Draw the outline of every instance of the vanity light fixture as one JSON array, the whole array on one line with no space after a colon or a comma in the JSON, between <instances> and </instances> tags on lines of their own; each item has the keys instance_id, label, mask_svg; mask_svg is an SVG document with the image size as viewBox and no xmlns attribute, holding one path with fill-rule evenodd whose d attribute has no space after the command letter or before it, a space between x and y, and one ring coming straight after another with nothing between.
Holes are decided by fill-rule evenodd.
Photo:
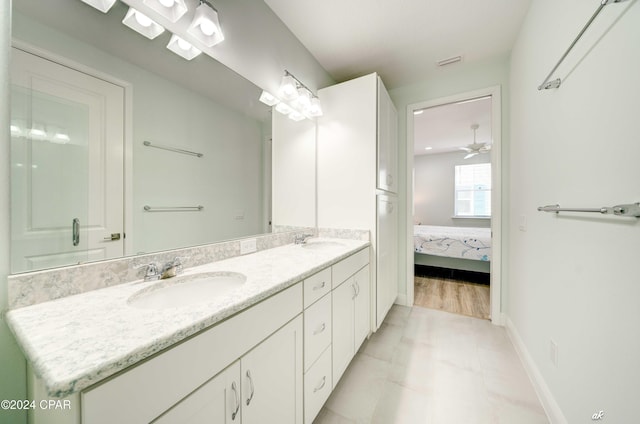
<instances>
[{"instance_id":1,"label":"vanity light fixture","mask_svg":"<svg viewBox=\"0 0 640 424\"><path fill-rule=\"evenodd\" d=\"M22 135L22 131L21 127L17 124L11 123L10 126L11 137L21 137Z\"/></svg>"},{"instance_id":2,"label":"vanity light fixture","mask_svg":"<svg viewBox=\"0 0 640 424\"><path fill-rule=\"evenodd\" d=\"M175 22L183 16L188 10L184 0L144 0L144 4L170 21Z\"/></svg>"},{"instance_id":3,"label":"vanity light fixture","mask_svg":"<svg viewBox=\"0 0 640 424\"><path fill-rule=\"evenodd\" d=\"M192 44L178 36L173 34L167 46L167 48L187 60L190 60L202 53L199 49L195 48Z\"/></svg>"},{"instance_id":4,"label":"vanity light fixture","mask_svg":"<svg viewBox=\"0 0 640 424\"><path fill-rule=\"evenodd\" d=\"M290 119L297 122L302 120L305 119L305 116L301 113L295 110L294 110L288 115L289 119Z\"/></svg>"},{"instance_id":5,"label":"vanity light fixture","mask_svg":"<svg viewBox=\"0 0 640 424\"><path fill-rule=\"evenodd\" d=\"M29 137L30 138L36 140L42 140L46 139L47 135L46 131L43 125L38 124L34 123L28 133Z\"/></svg>"},{"instance_id":6,"label":"vanity light fixture","mask_svg":"<svg viewBox=\"0 0 640 424\"><path fill-rule=\"evenodd\" d=\"M322 109L319 98L305 85L288 71L285 69L285 74L282 79L278 92L279 100L283 100L275 108L280 112L289 115L292 109L299 112L291 118L297 121L303 119L304 117L311 118L322 116ZM300 119L299 115L303 116Z\"/></svg>"},{"instance_id":7,"label":"vanity light fixture","mask_svg":"<svg viewBox=\"0 0 640 424\"><path fill-rule=\"evenodd\" d=\"M91 6L104 13L107 13L115 3L117 1L115 0L81 0L85 3Z\"/></svg>"},{"instance_id":8,"label":"vanity light fixture","mask_svg":"<svg viewBox=\"0 0 640 424\"><path fill-rule=\"evenodd\" d=\"M224 37L221 30L217 10L206 0L200 0L200 5L196 8L194 17L187 32L207 46L211 47L223 41Z\"/></svg>"},{"instance_id":9,"label":"vanity light fixture","mask_svg":"<svg viewBox=\"0 0 640 424\"><path fill-rule=\"evenodd\" d=\"M280 100L270 93L264 90L263 90L260 96L259 100L263 103L269 106L273 106L279 103L281 101Z\"/></svg>"},{"instance_id":10,"label":"vanity light fixture","mask_svg":"<svg viewBox=\"0 0 640 424\"><path fill-rule=\"evenodd\" d=\"M296 81L294 78L288 71L285 71L285 74L282 79L279 90L279 94L282 99L286 101L292 101L298 98L298 94Z\"/></svg>"},{"instance_id":11,"label":"vanity light fixture","mask_svg":"<svg viewBox=\"0 0 640 424\"><path fill-rule=\"evenodd\" d=\"M144 36L150 39L153 39L165 31L163 27L142 13L131 6L122 22L122 23L132 29Z\"/></svg>"},{"instance_id":12,"label":"vanity light fixture","mask_svg":"<svg viewBox=\"0 0 640 424\"><path fill-rule=\"evenodd\" d=\"M283 114L288 115L292 112L293 112L293 109L288 105L286 103L280 102L275 107L275 109L279 112Z\"/></svg>"},{"instance_id":13,"label":"vanity light fixture","mask_svg":"<svg viewBox=\"0 0 640 424\"><path fill-rule=\"evenodd\" d=\"M322 111L321 104L319 99L317 96L313 96L311 100L311 102L307 110L307 114L312 117L317 117L322 116L323 112Z\"/></svg>"},{"instance_id":14,"label":"vanity light fixture","mask_svg":"<svg viewBox=\"0 0 640 424\"><path fill-rule=\"evenodd\" d=\"M424 109L420 109L418 110L414 110L413 113L415 115L419 115L424 113Z\"/></svg>"}]
</instances>

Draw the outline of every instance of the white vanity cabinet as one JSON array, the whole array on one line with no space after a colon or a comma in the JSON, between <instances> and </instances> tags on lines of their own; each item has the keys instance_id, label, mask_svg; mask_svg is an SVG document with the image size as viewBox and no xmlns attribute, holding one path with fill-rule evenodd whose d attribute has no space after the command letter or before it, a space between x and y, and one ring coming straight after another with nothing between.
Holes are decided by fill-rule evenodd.
<instances>
[{"instance_id":1,"label":"white vanity cabinet","mask_svg":"<svg viewBox=\"0 0 640 424\"><path fill-rule=\"evenodd\" d=\"M396 199L398 183L397 144L397 112L380 78L374 73L319 90L318 95L322 103L324 116L318 118L317 171L317 219L319 228L342 228L361 229L370 231L373 253L370 266L372 284L372 331L377 330L396 298L390 295L397 292L397 254L398 250L397 233L391 234L388 230L392 230L398 226L385 226L386 232L383 237L379 234L378 195ZM380 267L386 270L378 273ZM385 222L391 217L387 215Z\"/></svg>"},{"instance_id":2,"label":"white vanity cabinet","mask_svg":"<svg viewBox=\"0 0 640 424\"><path fill-rule=\"evenodd\" d=\"M96 386L81 393L82 411L82 422L88 424L137 423L156 423L211 422L252 424L272 422L276 423L301 424L303 420L303 368L302 284L296 284L170 349ZM232 413L237 409L236 394L241 405L235 419Z\"/></svg>"}]
</instances>

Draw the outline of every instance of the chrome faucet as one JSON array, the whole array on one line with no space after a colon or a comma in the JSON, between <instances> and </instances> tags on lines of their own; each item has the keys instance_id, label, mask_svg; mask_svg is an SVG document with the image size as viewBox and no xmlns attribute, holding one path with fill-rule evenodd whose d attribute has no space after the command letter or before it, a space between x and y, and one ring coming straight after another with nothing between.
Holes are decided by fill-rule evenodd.
<instances>
[{"instance_id":1,"label":"chrome faucet","mask_svg":"<svg viewBox=\"0 0 640 424\"><path fill-rule=\"evenodd\" d=\"M305 244L308 238L313 237L313 234L296 234L294 239L294 243L297 244Z\"/></svg>"},{"instance_id":2,"label":"chrome faucet","mask_svg":"<svg viewBox=\"0 0 640 424\"><path fill-rule=\"evenodd\" d=\"M144 281L150 281L157 280L161 278L161 274L158 269L158 265L156 263L150 262L152 263L145 264L138 266L135 267L135 269L143 268L147 268L146 269L144 277Z\"/></svg>"},{"instance_id":3,"label":"chrome faucet","mask_svg":"<svg viewBox=\"0 0 640 424\"><path fill-rule=\"evenodd\" d=\"M171 261L167 262L163 267L161 273L161 279L165 279L169 278L174 277L179 274L182 273L183 269L182 258L180 257L176 257Z\"/></svg>"}]
</instances>

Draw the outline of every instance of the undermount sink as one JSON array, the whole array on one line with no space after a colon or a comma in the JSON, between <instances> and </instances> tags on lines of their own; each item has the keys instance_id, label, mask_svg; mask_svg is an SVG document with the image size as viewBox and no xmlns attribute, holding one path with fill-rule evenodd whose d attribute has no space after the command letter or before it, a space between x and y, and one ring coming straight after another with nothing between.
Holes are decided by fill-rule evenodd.
<instances>
[{"instance_id":1,"label":"undermount sink","mask_svg":"<svg viewBox=\"0 0 640 424\"><path fill-rule=\"evenodd\" d=\"M336 241L328 240L308 240L306 243L302 244L302 248L307 249L315 250L319 250L338 247L343 247L344 244Z\"/></svg>"},{"instance_id":2,"label":"undermount sink","mask_svg":"<svg viewBox=\"0 0 640 424\"><path fill-rule=\"evenodd\" d=\"M246 282L246 276L240 273L228 272L210 272L176 277L161 281L131 296L128 301L129 306L144 309L159 309L186 306L209 302L227 294L236 289Z\"/></svg>"}]
</instances>

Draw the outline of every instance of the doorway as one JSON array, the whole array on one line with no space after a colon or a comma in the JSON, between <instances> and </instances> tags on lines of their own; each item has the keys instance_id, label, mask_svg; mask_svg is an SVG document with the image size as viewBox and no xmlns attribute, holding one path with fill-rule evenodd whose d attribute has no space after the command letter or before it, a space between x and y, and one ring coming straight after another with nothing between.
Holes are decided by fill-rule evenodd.
<instances>
[{"instance_id":1,"label":"doorway","mask_svg":"<svg viewBox=\"0 0 640 424\"><path fill-rule=\"evenodd\" d=\"M12 204L11 233L12 239L11 272L15 273L123 256L124 252L124 115L125 99L123 87L92 76L15 46L12 50L11 158Z\"/></svg>"},{"instance_id":2,"label":"doorway","mask_svg":"<svg viewBox=\"0 0 640 424\"><path fill-rule=\"evenodd\" d=\"M502 324L500 309L501 277L500 267L501 237L501 114L500 87L491 87L449 97L412 104L407 107L407 145L408 181L413 182L408 190L407 213L408 256L407 273L407 304L448 309L449 311L489 319L496 324Z\"/></svg>"}]
</instances>

